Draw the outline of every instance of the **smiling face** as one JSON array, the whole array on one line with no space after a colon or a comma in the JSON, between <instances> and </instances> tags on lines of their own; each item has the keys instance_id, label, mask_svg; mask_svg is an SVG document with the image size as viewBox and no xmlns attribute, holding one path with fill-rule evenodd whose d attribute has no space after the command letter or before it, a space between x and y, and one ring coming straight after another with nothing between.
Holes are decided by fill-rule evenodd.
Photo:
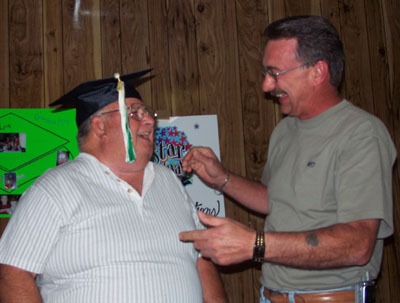
<instances>
[{"instance_id":1,"label":"smiling face","mask_svg":"<svg viewBox=\"0 0 400 303\"><path fill-rule=\"evenodd\" d=\"M101 116L104 120L104 136L106 141L104 141L104 151L106 152L115 159L116 156L119 161L125 158L125 148L121 126L121 120L118 108L118 102L114 102L102 109L102 112L117 111ZM155 119L146 114L141 121L136 120L131 117L129 119L133 146L136 154L136 162L140 162L147 163L153 154L153 147ZM127 107L132 106L135 108L135 105L143 105L141 100L134 98L127 98L126 103Z\"/></svg>"},{"instance_id":2,"label":"smiling face","mask_svg":"<svg viewBox=\"0 0 400 303\"><path fill-rule=\"evenodd\" d=\"M278 98L281 112L287 115L297 117L301 119L307 119L314 110L316 104L313 98L312 71L313 67L308 66L297 68L305 63L296 58L297 39L282 39L280 40L272 40L267 43L264 54L263 61L263 65L265 69L270 69L275 73L286 70L294 69L275 77L266 73L263 83L262 88L264 92L269 92Z\"/></svg>"}]
</instances>

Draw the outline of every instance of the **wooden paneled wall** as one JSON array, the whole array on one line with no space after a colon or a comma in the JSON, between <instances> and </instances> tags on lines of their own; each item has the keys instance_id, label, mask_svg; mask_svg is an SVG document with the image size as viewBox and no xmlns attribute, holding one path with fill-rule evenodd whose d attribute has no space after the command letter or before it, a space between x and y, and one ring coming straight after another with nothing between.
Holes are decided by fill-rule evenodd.
<instances>
[{"instance_id":1,"label":"wooden paneled wall","mask_svg":"<svg viewBox=\"0 0 400 303\"><path fill-rule=\"evenodd\" d=\"M339 31L344 42L346 57L345 79L342 94L354 103L381 118L389 130L399 151L400 143L400 7L400 0L139 0L0 0L0 107L5 108L42 108L82 81L111 75L115 72L125 73L148 67L154 67L150 80L139 87L146 103L156 108L163 117L174 115L217 114L222 161L227 168L251 179L259 180L265 160L269 137L280 116L276 106L261 91L262 76L260 70L264 44L262 33L268 23L285 16L304 14L321 15L331 20ZM386 243L381 275L378 284L378 302L400 302L400 182L399 169L397 164L394 171L394 209L395 233ZM249 263L220 269L231 302L257 302L260 270ZM263 219L226 199L226 212L228 216L253 228L262 226ZM6 225L3 219L0 227Z\"/></svg>"}]
</instances>

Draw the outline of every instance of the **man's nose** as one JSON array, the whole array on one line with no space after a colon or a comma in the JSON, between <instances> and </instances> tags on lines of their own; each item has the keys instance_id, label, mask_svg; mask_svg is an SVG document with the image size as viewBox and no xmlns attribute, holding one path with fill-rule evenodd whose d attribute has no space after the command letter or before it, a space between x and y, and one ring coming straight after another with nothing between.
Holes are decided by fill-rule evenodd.
<instances>
[{"instance_id":1,"label":"man's nose","mask_svg":"<svg viewBox=\"0 0 400 303\"><path fill-rule=\"evenodd\" d=\"M276 87L276 79L272 76L267 73L266 73L264 77L264 80L262 84L262 89L264 92L268 92L273 91Z\"/></svg>"},{"instance_id":2,"label":"man's nose","mask_svg":"<svg viewBox=\"0 0 400 303\"><path fill-rule=\"evenodd\" d=\"M142 122L146 125L148 125L153 126L155 123L156 117L154 117L147 113L146 112L142 120Z\"/></svg>"}]
</instances>

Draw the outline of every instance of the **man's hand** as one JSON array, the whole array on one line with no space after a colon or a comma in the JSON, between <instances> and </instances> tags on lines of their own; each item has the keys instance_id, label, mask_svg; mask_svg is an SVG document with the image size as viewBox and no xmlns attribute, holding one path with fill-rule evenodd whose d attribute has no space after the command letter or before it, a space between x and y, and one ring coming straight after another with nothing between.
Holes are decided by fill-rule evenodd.
<instances>
[{"instance_id":1,"label":"man's hand","mask_svg":"<svg viewBox=\"0 0 400 303\"><path fill-rule=\"evenodd\" d=\"M194 147L187 153L182 161L182 166L184 171L190 173L193 171L205 182L217 188L218 188L224 183L227 173L212 150L210 148L202 147Z\"/></svg>"},{"instance_id":2,"label":"man's hand","mask_svg":"<svg viewBox=\"0 0 400 303\"><path fill-rule=\"evenodd\" d=\"M199 250L203 257L210 258L214 263L222 265L227 265L239 263L252 258L254 245L256 236L256 232L243 225L228 218L220 218L198 212L199 220L205 225L211 227L205 230L198 230L182 232L179 235L180 240L186 242L193 241L195 249Z\"/></svg>"}]
</instances>

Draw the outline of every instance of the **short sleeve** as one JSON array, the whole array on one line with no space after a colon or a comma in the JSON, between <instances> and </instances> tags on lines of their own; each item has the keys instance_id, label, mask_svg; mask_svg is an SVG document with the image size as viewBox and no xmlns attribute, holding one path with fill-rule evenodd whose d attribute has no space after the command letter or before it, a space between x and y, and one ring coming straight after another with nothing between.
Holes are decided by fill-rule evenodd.
<instances>
[{"instance_id":1,"label":"short sleeve","mask_svg":"<svg viewBox=\"0 0 400 303\"><path fill-rule=\"evenodd\" d=\"M33 184L20 199L15 212L12 216L0 240L0 263L11 265L34 273L39 274L43 271L45 262L57 240L58 233L62 223L60 212L56 205L52 204L51 197L46 193Z\"/></svg>"},{"instance_id":2,"label":"short sleeve","mask_svg":"<svg viewBox=\"0 0 400 303\"><path fill-rule=\"evenodd\" d=\"M383 219L378 234L378 238L383 238L389 236L393 231L392 202L392 171L393 157L390 144L383 142L381 138L376 135L376 131L372 128L370 123L363 123L354 132L346 142L340 152L336 170L336 192L338 204L338 221L343 223L358 220L374 218Z\"/></svg>"}]
</instances>

